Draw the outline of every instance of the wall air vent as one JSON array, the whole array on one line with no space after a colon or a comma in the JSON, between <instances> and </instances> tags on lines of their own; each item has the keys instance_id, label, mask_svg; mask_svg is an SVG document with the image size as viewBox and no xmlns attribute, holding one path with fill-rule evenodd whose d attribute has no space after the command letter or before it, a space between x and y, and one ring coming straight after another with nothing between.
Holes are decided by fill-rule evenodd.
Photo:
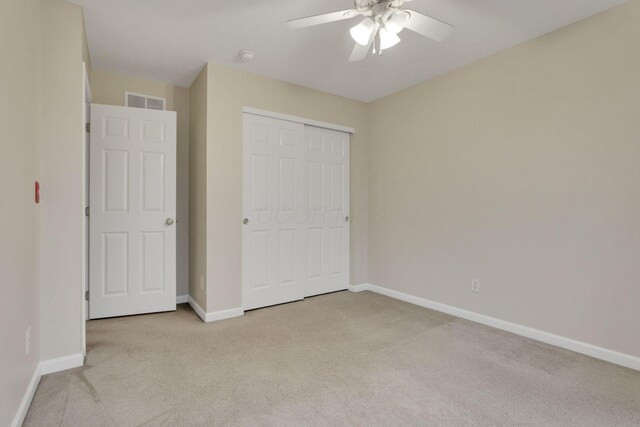
<instances>
[{"instance_id":1,"label":"wall air vent","mask_svg":"<svg viewBox=\"0 0 640 427\"><path fill-rule=\"evenodd\" d=\"M163 98L154 97L146 95L129 92L125 92L125 106L129 107L150 109L157 110L165 110L166 104L166 100Z\"/></svg>"}]
</instances>

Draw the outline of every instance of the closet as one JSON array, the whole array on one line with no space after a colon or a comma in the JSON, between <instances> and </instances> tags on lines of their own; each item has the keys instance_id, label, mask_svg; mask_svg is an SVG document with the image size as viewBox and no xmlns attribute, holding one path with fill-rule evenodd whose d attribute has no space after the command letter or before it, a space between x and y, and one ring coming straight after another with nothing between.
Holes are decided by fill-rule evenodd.
<instances>
[{"instance_id":1,"label":"closet","mask_svg":"<svg viewBox=\"0 0 640 427\"><path fill-rule=\"evenodd\" d=\"M349 281L350 208L350 133L342 131L269 116L244 112L243 120L243 263L242 267L243 309L248 310L298 300L311 296L347 289Z\"/></svg>"}]
</instances>

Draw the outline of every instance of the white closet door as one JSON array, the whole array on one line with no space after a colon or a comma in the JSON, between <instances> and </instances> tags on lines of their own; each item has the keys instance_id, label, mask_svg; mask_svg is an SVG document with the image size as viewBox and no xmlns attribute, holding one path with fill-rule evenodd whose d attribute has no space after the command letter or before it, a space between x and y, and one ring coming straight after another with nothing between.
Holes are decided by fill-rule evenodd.
<instances>
[{"instance_id":1,"label":"white closet door","mask_svg":"<svg viewBox=\"0 0 640 427\"><path fill-rule=\"evenodd\" d=\"M304 298L305 238L304 199L304 126L296 123L253 115L244 114L243 159L243 308L246 310L288 302Z\"/></svg>"},{"instance_id":2,"label":"white closet door","mask_svg":"<svg viewBox=\"0 0 640 427\"><path fill-rule=\"evenodd\" d=\"M305 183L306 209L309 215L306 228L307 252L306 261L305 296L310 296L347 289L349 283L350 209L350 134L306 125L305 132L306 175Z\"/></svg>"},{"instance_id":3,"label":"white closet door","mask_svg":"<svg viewBox=\"0 0 640 427\"><path fill-rule=\"evenodd\" d=\"M176 211L176 112L171 112L91 104L90 160L90 315L91 319L153 312L175 310L176 298L176 229L174 224Z\"/></svg>"}]
</instances>

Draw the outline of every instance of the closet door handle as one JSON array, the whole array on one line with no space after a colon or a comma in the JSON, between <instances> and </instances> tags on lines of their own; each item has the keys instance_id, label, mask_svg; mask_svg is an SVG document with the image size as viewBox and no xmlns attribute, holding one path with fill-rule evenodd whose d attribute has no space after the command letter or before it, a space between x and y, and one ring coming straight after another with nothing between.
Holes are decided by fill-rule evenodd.
<instances>
[{"instance_id":1,"label":"closet door handle","mask_svg":"<svg viewBox=\"0 0 640 427\"><path fill-rule=\"evenodd\" d=\"M348 216L345 217L345 222L349 222L350 221L350 217Z\"/></svg>"},{"instance_id":2,"label":"closet door handle","mask_svg":"<svg viewBox=\"0 0 640 427\"><path fill-rule=\"evenodd\" d=\"M248 218L244 218L242 222L245 226L246 225L249 223L249 219Z\"/></svg>"}]
</instances>

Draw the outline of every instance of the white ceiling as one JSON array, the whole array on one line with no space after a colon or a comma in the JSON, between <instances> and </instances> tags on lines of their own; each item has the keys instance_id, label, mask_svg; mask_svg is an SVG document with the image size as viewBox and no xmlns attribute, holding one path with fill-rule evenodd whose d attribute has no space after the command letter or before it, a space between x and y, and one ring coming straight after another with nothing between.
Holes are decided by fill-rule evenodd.
<instances>
[{"instance_id":1,"label":"white ceiling","mask_svg":"<svg viewBox=\"0 0 640 427\"><path fill-rule=\"evenodd\" d=\"M359 21L354 19L301 30L291 30L285 25L288 19L352 8L352 0L70 0L83 6L90 53L93 67L159 80L186 87L190 86L205 62L210 61L246 71L366 102L372 101L590 16L623 3L627 0L414 0L408 7L457 26L455 32L445 42L437 43L406 30L400 34L402 43L387 51L382 57L372 56L358 63L347 62L353 43L348 30ZM254 62L237 63L236 55L242 49L254 50L256 54Z\"/></svg>"}]
</instances>

